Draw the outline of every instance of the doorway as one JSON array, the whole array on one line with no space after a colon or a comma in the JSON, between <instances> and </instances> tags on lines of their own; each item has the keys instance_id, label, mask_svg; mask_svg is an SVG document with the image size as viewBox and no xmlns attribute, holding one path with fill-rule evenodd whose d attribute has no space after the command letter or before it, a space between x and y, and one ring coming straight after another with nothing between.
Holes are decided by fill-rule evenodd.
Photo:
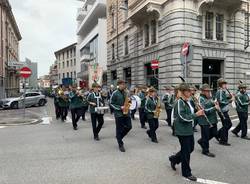
<instances>
[{"instance_id":1,"label":"doorway","mask_svg":"<svg viewBox=\"0 0 250 184\"><path fill-rule=\"evenodd\" d=\"M203 62L202 69L203 67L202 75L203 73L202 80L203 84L205 83L209 84L209 85L213 90L213 95L216 91L218 86L217 85L217 80L223 76L223 65L224 61L223 60L209 59L204 59Z\"/></svg>"}]
</instances>

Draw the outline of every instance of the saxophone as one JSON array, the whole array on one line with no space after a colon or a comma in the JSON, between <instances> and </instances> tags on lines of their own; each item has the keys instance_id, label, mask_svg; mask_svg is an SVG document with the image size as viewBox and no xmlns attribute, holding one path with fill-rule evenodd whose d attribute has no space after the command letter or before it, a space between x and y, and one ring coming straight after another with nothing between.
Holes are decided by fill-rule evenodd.
<instances>
[{"instance_id":1,"label":"saxophone","mask_svg":"<svg viewBox=\"0 0 250 184\"><path fill-rule=\"evenodd\" d=\"M156 108L154 112L154 118L157 118L158 119L162 110L161 107L161 102L159 97L157 97L157 103Z\"/></svg>"},{"instance_id":2,"label":"saxophone","mask_svg":"<svg viewBox=\"0 0 250 184\"><path fill-rule=\"evenodd\" d=\"M123 114L126 115L130 112L129 111L131 105L131 101L129 97L128 96L127 94L125 100L123 107L124 107L123 110Z\"/></svg>"}]
</instances>

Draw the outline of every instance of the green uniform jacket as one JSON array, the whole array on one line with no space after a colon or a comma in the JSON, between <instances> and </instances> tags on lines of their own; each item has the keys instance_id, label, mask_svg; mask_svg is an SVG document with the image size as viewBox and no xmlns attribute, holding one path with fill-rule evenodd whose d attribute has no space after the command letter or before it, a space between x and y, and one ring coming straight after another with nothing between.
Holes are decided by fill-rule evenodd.
<instances>
[{"instance_id":1,"label":"green uniform jacket","mask_svg":"<svg viewBox=\"0 0 250 184\"><path fill-rule=\"evenodd\" d=\"M145 108L146 98L146 96L144 92L141 92L137 95L140 97L141 101L141 107L139 108Z\"/></svg>"},{"instance_id":2,"label":"green uniform jacket","mask_svg":"<svg viewBox=\"0 0 250 184\"><path fill-rule=\"evenodd\" d=\"M174 108L174 126L175 134L178 136L188 136L193 135L193 121L197 116L196 114L192 114L189 106L188 103L181 98L175 103Z\"/></svg>"},{"instance_id":3,"label":"green uniform jacket","mask_svg":"<svg viewBox=\"0 0 250 184\"><path fill-rule=\"evenodd\" d=\"M110 100L110 104L114 110L114 113L115 117L121 117L126 116L123 113L122 109L121 108L124 104L126 96L126 92L124 91L122 91L118 89L115 91L114 91L112 95Z\"/></svg>"},{"instance_id":4,"label":"green uniform jacket","mask_svg":"<svg viewBox=\"0 0 250 184\"><path fill-rule=\"evenodd\" d=\"M216 98L219 103L219 105L221 109L222 112L228 112L229 110L229 101L228 97L226 93L226 90L220 89L216 92Z\"/></svg>"},{"instance_id":5,"label":"green uniform jacket","mask_svg":"<svg viewBox=\"0 0 250 184\"><path fill-rule=\"evenodd\" d=\"M59 104L59 99L58 95L55 95L54 98L54 104L57 105Z\"/></svg>"},{"instance_id":6,"label":"green uniform jacket","mask_svg":"<svg viewBox=\"0 0 250 184\"><path fill-rule=\"evenodd\" d=\"M99 106L104 106L104 101L100 93L95 93L93 92L89 94L88 99L87 97L88 102L92 102L93 103L98 104L99 101ZM95 113L95 111L96 113L95 108L98 107L98 105L94 106L90 104L90 113ZM102 104L102 105L100 104L101 102Z\"/></svg>"},{"instance_id":7,"label":"green uniform jacket","mask_svg":"<svg viewBox=\"0 0 250 184\"><path fill-rule=\"evenodd\" d=\"M58 103L59 107L68 107L69 105L69 100L65 100L61 97L58 97Z\"/></svg>"},{"instance_id":8,"label":"green uniform jacket","mask_svg":"<svg viewBox=\"0 0 250 184\"><path fill-rule=\"evenodd\" d=\"M216 111L215 105L213 101L211 100L213 99L209 99L205 97L207 96L201 94L199 99L199 103L204 110L207 117L209 121L208 123L207 120L204 116L200 117L197 118L200 125L204 125L217 124L218 122Z\"/></svg>"},{"instance_id":9,"label":"green uniform jacket","mask_svg":"<svg viewBox=\"0 0 250 184\"><path fill-rule=\"evenodd\" d=\"M157 104L157 99L155 99L151 97L147 97L146 99L145 106L145 110L147 118L148 119L153 119L154 117L154 112L156 108Z\"/></svg>"},{"instance_id":10,"label":"green uniform jacket","mask_svg":"<svg viewBox=\"0 0 250 184\"><path fill-rule=\"evenodd\" d=\"M70 107L69 105L70 109L81 108L83 107L83 102L82 97L77 96L75 93L76 92L71 92L69 93L70 103Z\"/></svg>"},{"instance_id":11,"label":"green uniform jacket","mask_svg":"<svg viewBox=\"0 0 250 184\"><path fill-rule=\"evenodd\" d=\"M172 109L173 108L174 100L175 102L174 95L172 94L166 93L163 97L162 101L163 101L164 104L166 109Z\"/></svg>"},{"instance_id":12,"label":"green uniform jacket","mask_svg":"<svg viewBox=\"0 0 250 184\"><path fill-rule=\"evenodd\" d=\"M237 112L248 112L249 98L247 94L245 93L238 92L235 99L236 99L236 108Z\"/></svg>"}]
</instances>

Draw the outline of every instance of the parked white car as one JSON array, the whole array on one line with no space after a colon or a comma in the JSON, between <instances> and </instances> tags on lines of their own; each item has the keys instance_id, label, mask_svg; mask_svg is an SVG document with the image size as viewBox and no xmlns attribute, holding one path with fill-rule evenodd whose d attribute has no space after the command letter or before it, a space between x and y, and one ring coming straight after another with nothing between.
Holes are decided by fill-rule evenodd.
<instances>
[{"instance_id":1,"label":"parked white car","mask_svg":"<svg viewBox=\"0 0 250 184\"><path fill-rule=\"evenodd\" d=\"M45 95L43 95L39 92L27 92L25 95L25 107L36 106L43 106L47 103L47 99L46 99ZM24 106L23 105L24 95L20 95L22 96L17 97L1 99L0 102L0 107L4 108L5 109L9 108L13 109L17 109Z\"/></svg>"}]
</instances>

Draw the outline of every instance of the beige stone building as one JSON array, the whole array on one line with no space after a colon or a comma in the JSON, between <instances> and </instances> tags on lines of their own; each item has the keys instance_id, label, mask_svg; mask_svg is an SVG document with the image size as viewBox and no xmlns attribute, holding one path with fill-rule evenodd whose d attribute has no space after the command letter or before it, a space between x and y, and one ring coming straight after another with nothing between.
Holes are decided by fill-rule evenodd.
<instances>
[{"instance_id":1,"label":"beige stone building","mask_svg":"<svg viewBox=\"0 0 250 184\"><path fill-rule=\"evenodd\" d=\"M19 42L22 38L14 16L12 11L11 6L8 0L0 0L0 98L1 98L5 96L12 96L16 95L19 91L19 79L16 68L14 67L10 67L8 63L12 61L13 62L19 62Z\"/></svg>"},{"instance_id":2,"label":"beige stone building","mask_svg":"<svg viewBox=\"0 0 250 184\"><path fill-rule=\"evenodd\" d=\"M109 84L114 83L119 78L125 79L129 85L138 85L143 84L152 85L158 88L162 89L164 85L174 85L180 82L179 75L184 75L184 67L181 62L180 50L184 42L188 42L190 46L190 51L188 59L189 63L187 67L187 80L193 84L209 83L215 90L217 86L216 82L219 77L223 77L228 80L230 89L235 90L239 80L243 80L250 84L250 79L249 75L250 67L249 30L249 0L128 0L107 0L107 26L108 36L107 40L108 48L108 78ZM153 71L150 66L151 61L159 58L159 69Z\"/></svg>"},{"instance_id":3,"label":"beige stone building","mask_svg":"<svg viewBox=\"0 0 250 184\"><path fill-rule=\"evenodd\" d=\"M74 43L70 45L63 48L59 50L54 53L56 58L57 68L58 82L56 83L60 85L66 82L67 84L68 82L71 83L69 84L76 83L76 66L77 68L76 59L76 43Z\"/></svg>"}]
</instances>

